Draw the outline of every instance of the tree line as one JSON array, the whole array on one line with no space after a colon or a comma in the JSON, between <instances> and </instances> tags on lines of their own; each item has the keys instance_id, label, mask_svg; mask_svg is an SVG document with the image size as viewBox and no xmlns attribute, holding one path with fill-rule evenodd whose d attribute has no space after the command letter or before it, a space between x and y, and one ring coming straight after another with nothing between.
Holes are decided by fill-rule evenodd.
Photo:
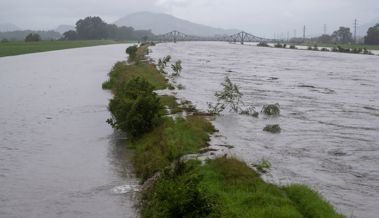
<instances>
[{"instance_id":1,"label":"tree line","mask_svg":"<svg viewBox=\"0 0 379 218\"><path fill-rule=\"evenodd\" d=\"M154 34L149 30L136 30L132 27L127 27L125 26L119 27L114 24L108 24L99 17L95 16L96 17L87 17L76 22L76 30L72 30L68 31L63 34L63 39L68 40L97 40L101 39L124 40L147 40L153 38Z\"/></svg>"},{"instance_id":2,"label":"tree line","mask_svg":"<svg viewBox=\"0 0 379 218\"><path fill-rule=\"evenodd\" d=\"M356 43L350 28L348 27L340 27L340 28L329 35L328 34L324 34L318 37L312 38L310 40L311 42L322 43L328 43L347 44ZM369 45L379 45L379 23L368 29L367 34L363 39L363 43ZM304 38L294 38L290 40L290 41L294 43L299 43L304 42Z\"/></svg>"}]
</instances>

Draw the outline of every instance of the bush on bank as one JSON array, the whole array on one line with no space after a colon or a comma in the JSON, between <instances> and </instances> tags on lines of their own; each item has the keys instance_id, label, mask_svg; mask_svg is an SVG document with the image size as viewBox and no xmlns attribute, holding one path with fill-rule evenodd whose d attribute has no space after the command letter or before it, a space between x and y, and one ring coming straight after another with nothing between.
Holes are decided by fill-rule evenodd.
<instances>
[{"instance_id":1,"label":"bush on bank","mask_svg":"<svg viewBox=\"0 0 379 218\"><path fill-rule=\"evenodd\" d=\"M150 131L161 122L161 116L160 112L162 107L157 96L153 91L154 87L145 80L138 77L126 82L118 87L114 97L109 104L109 109L113 117L106 121L115 128L124 131L130 139L134 139Z\"/></svg>"}]
</instances>

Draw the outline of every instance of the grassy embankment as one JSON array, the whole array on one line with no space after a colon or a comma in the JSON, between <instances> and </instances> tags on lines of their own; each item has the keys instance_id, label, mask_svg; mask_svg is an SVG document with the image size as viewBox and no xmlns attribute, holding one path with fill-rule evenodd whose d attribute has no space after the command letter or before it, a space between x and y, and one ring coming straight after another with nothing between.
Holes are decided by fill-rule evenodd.
<instances>
[{"instance_id":1,"label":"grassy embankment","mask_svg":"<svg viewBox=\"0 0 379 218\"><path fill-rule=\"evenodd\" d=\"M133 161L136 172L143 182L148 180L151 184L143 189L141 203L141 216L150 218L202 217L222 217L229 218L234 217L238 218L251 217L263 218L267 217L308 218L333 218L340 217L329 203L325 201L315 192L304 186L294 185L282 187L266 183L260 177L258 173L241 161L236 159L223 157L201 163L200 161L192 160L185 162L179 160L183 155L197 153L206 146L210 136L216 130L206 117L192 114L182 118L175 119L169 116L163 116L162 121L150 131L137 138L129 140L128 145L136 150ZM148 47L144 46L138 49L136 61L132 63L121 62L117 63L110 73L110 79L103 84L103 88L111 89L116 97L122 89L123 84L127 83L138 77L147 81L157 89L165 89L169 85L163 74L158 71L155 66L143 60ZM174 96L162 96L159 102L173 113L184 110L193 111L191 106L178 104ZM162 114L168 114L162 110Z\"/></svg>"},{"instance_id":2,"label":"grassy embankment","mask_svg":"<svg viewBox=\"0 0 379 218\"><path fill-rule=\"evenodd\" d=\"M110 44L121 43L111 40L85 40L81 41L51 41L29 42L14 42L0 43L0 57L18 55L32 53L43 52L57 50L67 49L72 48L87 47L101 45L106 45Z\"/></svg>"},{"instance_id":3,"label":"grassy embankment","mask_svg":"<svg viewBox=\"0 0 379 218\"><path fill-rule=\"evenodd\" d=\"M369 50L379 50L379 45L374 45L356 44L341 44L325 43L305 43L307 44L303 44L303 46L315 46L313 45L317 44L318 47L324 47L331 48L340 46L341 47L347 49L347 48L354 49L363 49L365 48Z\"/></svg>"}]
</instances>

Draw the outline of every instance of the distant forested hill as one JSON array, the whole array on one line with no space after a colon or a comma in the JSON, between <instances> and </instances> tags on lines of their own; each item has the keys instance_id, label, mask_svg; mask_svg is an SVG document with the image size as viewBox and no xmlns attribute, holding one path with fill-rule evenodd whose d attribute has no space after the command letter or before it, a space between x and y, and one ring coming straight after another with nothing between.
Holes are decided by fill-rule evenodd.
<instances>
[{"instance_id":1,"label":"distant forested hill","mask_svg":"<svg viewBox=\"0 0 379 218\"><path fill-rule=\"evenodd\" d=\"M212 27L200 24L193 23L189 21L183 20L170 15L161 13L143 12L139 12L123 17L114 23L118 26L131 26L137 29L150 29L155 34L163 34L175 30L188 34L193 35L203 36L226 35L230 35L238 32L238 30L217 28Z\"/></svg>"}]
</instances>

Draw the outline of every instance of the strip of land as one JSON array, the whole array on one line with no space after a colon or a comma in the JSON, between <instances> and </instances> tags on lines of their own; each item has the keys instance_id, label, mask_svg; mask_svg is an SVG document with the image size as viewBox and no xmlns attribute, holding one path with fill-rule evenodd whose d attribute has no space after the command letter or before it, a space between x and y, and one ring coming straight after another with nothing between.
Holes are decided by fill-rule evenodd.
<instances>
[{"instance_id":1,"label":"strip of land","mask_svg":"<svg viewBox=\"0 0 379 218\"><path fill-rule=\"evenodd\" d=\"M158 70L156 66L148 62L145 56L148 52L148 45L143 45L135 51L128 62L118 62L109 74L110 78L103 84L103 88L110 89L115 96L110 102L109 107L112 117L108 122L114 127L121 130L127 130L128 141L127 146L136 150L133 160L134 167L138 176L143 184L140 213L142 217L151 218L199 217L250 218L270 218L274 217L299 218L338 218L343 217L326 201L316 192L303 185L279 186L267 183L260 178L260 174L243 162L237 159L224 156L204 161L193 159L184 161L182 157L186 155L199 153L201 149L207 148L211 133L217 131L204 113L200 113L187 100L179 103L174 96L157 96L154 91L174 86L165 77L165 72Z\"/></svg>"},{"instance_id":2,"label":"strip of land","mask_svg":"<svg viewBox=\"0 0 379 218\"><path fill-rule=\"evenodd\" d=\"M80 40L76 41L50 41L28 42L14 42L0 43L0 57L11 56L25 54L42 52L58 50L74 48L85 47L113 44L122 43L117 41L111 40Z\"/></svg>"}]
</instances>

